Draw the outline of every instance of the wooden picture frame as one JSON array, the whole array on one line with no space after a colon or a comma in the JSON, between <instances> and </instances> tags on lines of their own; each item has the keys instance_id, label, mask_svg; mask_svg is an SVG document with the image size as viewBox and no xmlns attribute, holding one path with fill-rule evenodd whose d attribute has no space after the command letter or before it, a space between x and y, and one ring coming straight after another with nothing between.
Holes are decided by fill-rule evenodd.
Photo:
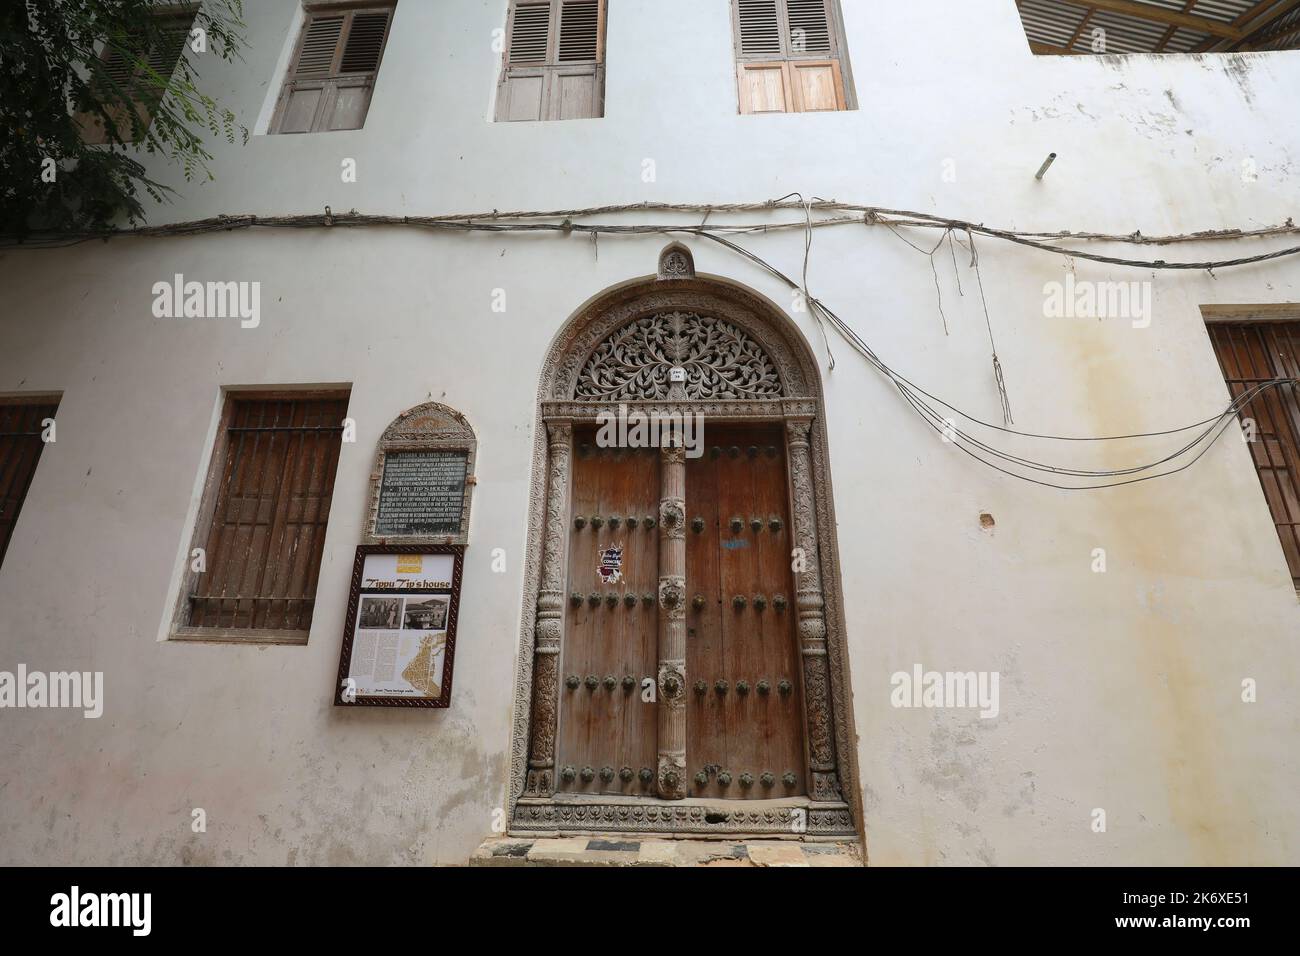
<instances>
[{"instance_id":1,"label":"wooden picture frame","mask_svg":"<svg viewBox=\"0 0 1300 956\"><path fill-rule=\"evenodd\" d=\"M338 675L334 691L334 705L345 707L370 706L444 709L450 706L458 614L463 573L464 547L459 545L427 545L415 547L400 545L358 545L356 552L343 634ZM397 611L403 616L390 627L375 627L376 631L386 634L425 630L445 632L437 697L399 694L368 694L357 692L352 667L358 630L358 618L363 600L370 597L383 598L388 594L403 600ZM408 588L365 588L363 577L369 557L390 555L401 557L452 556L452 572L448 587ZM447 599L441 628L408 627L408 604L411 595L427 596L436 599L446 595ZM354 680L349 694L349 677ZM422 646L416 656L426 651Z\"/></svg>"}]
</instances>

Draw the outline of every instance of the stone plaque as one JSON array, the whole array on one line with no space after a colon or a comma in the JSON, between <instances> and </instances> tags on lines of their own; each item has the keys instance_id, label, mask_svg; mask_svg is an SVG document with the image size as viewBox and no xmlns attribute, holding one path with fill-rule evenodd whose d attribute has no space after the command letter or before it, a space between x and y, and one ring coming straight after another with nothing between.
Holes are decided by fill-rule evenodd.
<instances>
[{"instance_id":1,"label":"stone plaque","mask_svg":"<svg viewBox=\"0 0 1300 956\"><path fill-rule=\"evenodd\" d=\"M460 532L466 483L468 452L459 450L431 450L427 451L391 451L385 456L375 531L378 536L453 535Z\"/></svg>"}]
</instances>

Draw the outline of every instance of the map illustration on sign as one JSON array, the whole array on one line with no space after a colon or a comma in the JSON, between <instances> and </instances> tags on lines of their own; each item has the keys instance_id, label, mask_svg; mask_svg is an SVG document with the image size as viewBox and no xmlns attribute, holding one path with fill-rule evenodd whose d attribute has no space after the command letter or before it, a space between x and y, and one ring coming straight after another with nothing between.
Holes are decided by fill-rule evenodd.
<instances>
[{"instance_id":1,"label":"map illustration on sign","mask_svg":"<svg viewBox=\"0 0 1300 956\"><path fill-rule=\"evenodd\" d=\"M402 672L403 679L414 688L427 696L436 697L440 695L440 682L442 662L442 652L445 646L445 633L442 637L428 636L422 638L416 655Z\"/></svg>"}]
</instances>

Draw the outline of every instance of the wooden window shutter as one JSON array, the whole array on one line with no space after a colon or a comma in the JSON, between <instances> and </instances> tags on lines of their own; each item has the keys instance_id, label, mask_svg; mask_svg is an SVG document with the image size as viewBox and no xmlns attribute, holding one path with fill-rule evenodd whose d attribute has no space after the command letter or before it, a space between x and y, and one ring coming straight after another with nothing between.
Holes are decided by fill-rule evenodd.
<instances>
[{"instance_id":1,"label":"wooden window shutter","mask_svg":"<svg viewBox=\"0 0 1300 956\"><path fill-rule=\"evenodd\" d=\"M0 566L3 562L10 539L45 445L42 437L45 420L54 418L59 402L54 399L39 399L31 401L0 401Z\"/></svg>"},{"instance_id":2,"label":"wooden window shutter","mask_svg":"<svg viewBox=\"0 0 1300 956\"><path fill-rule=\"evenodd\" d=\"M334 61L342 35L345 18L342 14L332 16L312 16L305 32L293 74L298 77L328 76L334 72Z\"/></svg>"},{"instance_id":3,"label":"wooden window shutter","mask_svg":"<svg viewBox=\"0 0 1300 956\"><path fill-rule=\"evenodd\" d=\"M791 91L788 65L782 62L740 63L739 72L741 113L790 112L794 110Z\"/></svg>"},{"instance_id":4,"label":"wooden window shutter","mask_svg":"<svg viewBox=\"0 0 1300 956\"><path fill-rule=\"evenodd\" d=\"M734 0L734 17L740 109L741 113L802 112L842 110L847 108L842 45L832 0Z\"/></svg>"},{"instance_id":5,"label":"wooden window shutter","mask_svg":"<svg viewBox=\"0 0 1300 956\"><path fill-rule=\"evenodd\" d=\"M835 60L815 61L791 60L788 65L795 109L800 112L833 111L845 109L845 97L839 62Z\"/></svg>"},{"instance_id":6,"label":"wooden window shutter","mask_svg":"<svg viewBox=\"0 0 1300 956\"><path fill-rule=\"evenodd\" d=\"M146 58L147 66L164 78L170 78L183 54L193 22L192 15L181 18L171 18L163 26L161 41L151 48Z\"/></svg>"},{"instance_id":7,"label":"wooden window shutter","mask_svg":"<svg viewBox=\"0 0 1300 956\"><path fill-rule=\"evenodd\" d=\"M548 0L543 3L521 3L516 6L511 30L508 62L511 66L528 65L544 65L548 62L552 3Z\"/></svg>"},{"instance_id":8,"label":"wooden window shutter","mask_svg":"<svg viewBox=\"0 0 1300 956\"><path fill-rule=\"evenodd\" d=\"M287 640L305 640L311 621L348 400L345 395L313 396L290 393L267 397L230 396L223 414L221 443L214 451L196 545L205 549L205 570L188 575L177 623L179 637L206 637L220 630L222 637L264 639L268 633Z\"/></svg>"},{"instance_id":9,"label":"wooden window shutter","mask_svg":"<svg viewBox=\"0 0 1300 956\"><path fill-rule=\"evenodd\" d=\"M377 71L388 30L391 10L375 13L360 13L354 16L343 51L341 73L373 73Z\"/></svg>"},{"instance_id":10,"label":"wooden window shutter","mask_svg":"<svg viewBox=\"0 0 1300 956\"><path fill-rule=\"evenodd\" d=\"M1300 590L1300 396L1295 385L1289 384L1260 391L1237 412L1242 422L1253 422L1254 440L1245 442L1253 461L1295 587ZM1209 322L1207 328L1229 390L1234 400L1271 379L1300 377L1300 321L1267 321L1247 323Z\"/></svg>"},{"instance_id":11,"label":"wooden window shutter","mask_svg":"<svg viewBox=\"0 0 1300 956\"><path fill-rule=\"evenodd\" d=\"M787 10L787 29L784 38L788 43L787 56L811 55L827 55L833 51L832 34L826 0L786 0Z\"/></svg>"},{"instance_id":12,"label":"wooden window shutter","mask_svg":"<svg viewBox=\"0 0 1300 956\"><path fill-rule=\"evenodd\" d=\"M157 24L161 35L143 55L143 64L124 54L120 46L113 44L107 45L102 55L103 70L109 80L134 100L136 111L145 127L149 125L152 113L158 102L158 90L145 71L152 71L167 81L171 78L183 54L194 20L194 14L158 14ZM85 141L94 144L109 142L99 116L83 111L77 117ZM119 107L109 111L116 117L120 136L129 142L132 130L126 113ZM143 44L144 34L135 33L127 46L136 50Z\"/></svg>"},{"instance_id":13,"label":"wooden window shutter","mask_svg":"<svg viewBox=\"0 0 1300 956\"><path fill-rule=\"evenodd\" d=\"M603 49L606 0L515 0L510 7L509 44L505 53L496 114L497 121L528 121L601 117L603 113Z\"/></svg>"},{"instance_id":14,"label":"wooden window shutter","mask_svg":"<svg viewBox=\"0 0 1300 956\"><path fill-rule=\"evenodd\" d=\"M557 58L560 63L597 61L599 48L600 3L595 0L565 0L562 6Z\"/></svg>"},{"instance_id":15,"label":"wooden window shutter","mask_svg":"<svg viewBox=\"0 0 1300 956\"><path fill-rule=\"evenodd\" d=\"M740 54L744 57L765 57L778 58L784 55L785 49L781 35L778 0L737 0L738 27Z\"/></svg>"},{"instance_id":16,"label":"wooden window shutter","mask_svg":"<svg viewBox=\"0 0 1300 956\"><path fill-rule=\"evenodd\" d=\"M294 62L281 97L272 131L278 133L298 133L361 128L364 124L395 9L391 5L363 9L309 14Z\"/></svg>"}]
</instances>

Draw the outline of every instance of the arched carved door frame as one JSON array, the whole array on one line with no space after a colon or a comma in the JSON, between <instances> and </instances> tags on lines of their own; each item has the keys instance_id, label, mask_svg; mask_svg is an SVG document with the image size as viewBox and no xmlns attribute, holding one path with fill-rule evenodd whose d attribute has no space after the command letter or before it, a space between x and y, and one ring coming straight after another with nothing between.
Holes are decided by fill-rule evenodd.
<instances>
[{"instance_id":1,"label":"arched carved door frame","mask_svg":"<svg viewBox=\"0 0 1300 956\"><path fill-rule=\"evenodd\" d=\"M732 282L695 276L689 250L675 242L662 253L658 277L632 282L598 296L572 316L554 340L542 367L530 502L529 532L509 784L510 832L535 836L571 832L755 835L795 834L824 838L856 836L856 774L848 700L847 665L834 520L818 370L812 352L791 321L771 303ZM658 799L557 795L555 755L559 686L559 656L566 608L565 569L573 425L592 422L601 411L617 413L619 403L652 414L702 414L708 422L783 422L786 430L793 533L804 554L804 571L797 574L796 601L805 715L808 796L767 802L760 808L726 800L684 799L685 787L676 787L674 749L685 744L685 677L682 654L663 653L681 631L681 602L671 574L660 579L661 655L659 674L661 708ZM729 323L760 346L774 365L781 384L779 397L689 399L680 386L649 400L576 398L581 371L600 344L622 327L652 316L674 313L710 316ZM671 491L680 485L681 449L664 449L664 507L671 509ZM671 522L662 531L664 544L674 537ZM665 689L665 678L680 678Z\"/></svg>"}]
</instances>

